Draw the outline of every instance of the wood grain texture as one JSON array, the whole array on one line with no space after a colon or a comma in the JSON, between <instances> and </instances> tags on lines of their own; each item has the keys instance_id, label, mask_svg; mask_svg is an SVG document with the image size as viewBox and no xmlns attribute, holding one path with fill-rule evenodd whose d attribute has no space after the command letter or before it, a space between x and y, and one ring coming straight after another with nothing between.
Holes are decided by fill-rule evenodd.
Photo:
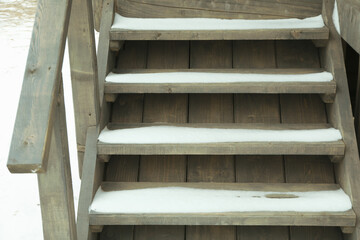
<instances>
[{"instance_id":1,"label":"wood grain texture","mask_svg":"<svg viewBox=\"0 0 360 240\"><path fill-rule=\"evenodd\" d=\"M72 86L75 118L76 134L76 138L78 146L85 146L86 136L88 127L92 126L96 126L100 116L98 89L98 77L96 51L95 47L94 28L92 17L92 5L90 0L80 0L78 1L73 1L72 5L68 35L68 42L70 63ZM84 153L84 151L78 151L79 172L81 176Z\"/></svg>"},{"instance_id":2,"label":"wood grain texture","mask_svg":"<svg viewBox=\"0 0 360 240\"><path fill-rule=\"evenodd\" d=\"M287 156L285 159L285 166L286 182L293 183L335 183L333 165L326 157L312 156L307 157L293 156ZM282 95L280 100L281 108L281 117L283 123L326 123L327 119L325 105L318 96L310 95ZM316 48L309 42L278 42L277 47L277 63L279 67L320 67L318 52ZM291 239L303 239L307 236L312 236L313 239L322 239L323 233L321 228L306 228L302 231L294 231L290 227L290 235ZM339 239L336 235L330 234L329 239ZM326 231L341 231L338 229L326 229Z\"/></svg>"},{"instance_id":3,"label":"wood grain texture","mask_svg":"<svg viewBox=\"0 0 360 240\"><path fill-rule=\"evenodd\" d=\"M358 239L360 236L359 213L359 204L357 200L360 196L359 188L360 180L358 176L359 168L359 157L354 127L349 94L344 63L343 50L342 52L341 40L331 22L329 23L332 34L332 36L327 46L321 52L321 60L324 67L333 72L335 80L339 85L340 94L336 96L334 103L327 106L327 110L329 122L338 126L344 135L344 141L346 144L346 153L342 162L335 165L335 173L337 180L342 186L345 192L350 195L353 205L353 209L357 215L357 223L355 231L351 234L344 234L345 239ZM332 14L332 7L335 1L325 0L324 4L326 11L325 13L329 19Z\"/></svg>"},{"instance_id":4,"label":"wood grain texture","mask_svg":"<svg viewBox=\"0 0 360 240\"><path fill-rule=\"evenodd\" d=\"M150 0L116 0L117 11L124 16L130 17L161 18L171 17L180 18L192 18L200 17L234 19L238 18L251 19L293 18L302 18L320 15L322 6L320 0L313 1L305 0L295 2L286 0L278 1L273 0L267 1L248 1L244 0L218 1L203 1L199 0L193 1Z\"/></svg>"},{"instance_id":5,"label":"wood grain texture","mask_svg":"<svg viewBox=\"0 0 360 240\"><path fill-rule=\"evenodd\" d=\"M61 71L70 12L71 1L66 0L60 1L49 1L41 0L38 3L28 57L22 87L13 134L7 166L11 173L24 173L45 172L48 159L50 142L54 115L54 111L57 100L57 95L59 91ZM50 34L54 34L52 38L47 37ZM58 21L53 21L53 19L58 19Z\"/></svg>"},{"instance_id":6,"label":"wood grain texture","mask_svg":"<svg viewBox=\"0 0 360 240\"><path fill-rule=\"evenodd\" d=\"M233 94L189 94L189 123L233 123ZM206 181L215 182L235 182L235 164L233 156L189 156L187 170L187 182L202 182ZM223 68L232 68L232 43L229 41L201 41L203 42L192 41L190 45L190 68ZM236 239L236 227L193 226L186 229L186 237L193 240L210 238L220 236L227 239ZM203 224L206 225L213 225L211 224Z\"/></svg>"},{"instance_id":7,"label":"wood grain texture","mask_svg":"<svg viewBox=\"0 0 360 240\"><path fill-rule=\"evenodd\" d=\"M116 102L112 104L112 113L110 121L114 123L141 123L143 118L143 106L144 94L120 94L117 99ZM139 164L140 160L139 156L128 156L112 156L109 162L106 166L105 179L107 181L130 181L128 182L138 181L139 175ZM122 69L123 68L135 68L139 69L146 68L147 56L147 42L126 42L122 50L118 54L117 60L114 68ZM134 239L134 226L129 225L125 227L120 228L117 226L105 226L103 231L100 235L100 240L111 239Z\"/></svg>"},{"instance_id":8,"label":"wood grain texture","mask_svg":"<svg viewBox=\"0 0 360 240\"><path fill-rule=\"evenodd\" d=\"M234 119L235 123L252 123L275 124L280 123L280 116L279 95L250 94L234 94ZM283 156L239 156L236 156L236 181L242 183L251 183L255 182L262 183L280 183L284 182L284 173ZM271 68L276 69L275 42L271 41L235 41L233 44L234 48L233 53L233 68L248 68L256 70L266 68ZM288 240L288 227L243 227L237 227L237 240L248 239L271 239Z\"/></svg>"},{"instance_id":9,"label":"wood grain texture","mask_svg":"<svg viewBox=\"0 0 360 240\"><path fill-rule=\"evenodd\" d=\"M292 226L354 226L355 222L355 216L354 211L350 210L345 212L272 212L241 212L219 213L206 213L198 214L194 213L172 214L104 214L92 212L90 214L91 223L99 225L107 225L111 224L115 225L132 224L139 225L146 224L181 225L185 224L194 225L230 225L263 226L267 225ZM204 182L198 183L193 183L135 182L114 183L110 182L102 183L102 191L110 191L151 188L160 187L186 187L204 189L241 190L286 192L293 191L297 192L333 190L339 189L339 186L335 184L286 184L282 183L276 184L244 183L208 183ZM210 235L219 236L220 233L225 234L230 237L235 237L235 229L231 227L190 226L187 230L187 238L197 238Z\"/></svg>"},{"instance_id":10,"label":"wood grain texture","mask_svg":"<svg viewBox=\"0 0 360 240\"><path fill-rule=\"evenodd\" d=\"M52 132L51 136L49 150L49 159L46 171L45 173L38 174L38 184L40 195L41 212L42 216L43 234L44 239L67 239L76 240L76 231L75 218L74 203L71 174L66 123L65 116L65 109L63 91L61 83L60 88L60 93L56 94L55 98L59 100L55 106L54 113L54 123L51 129Z\"/></svg>"},{"instance_id":11,"label":"wood grain texture","mask_svg":"<svg viewBox=\"0 0 360 240\"><path fill-rule=\"evenodd\" d=\"M263 82L221 83L162 83L117 83L105 82L105 93L260 93L264 94L269 93L315 93L332 95L336 93L336 83L333 81L329 82ZM226 73L267 74L271 75L276 74L301 74L321 72L321 69L298 69L293 71L286 69L247 69L243 68L243 69L190 69L178 69L174 70L168 69L162 70L162 69L133 70L115 71L119 74L134 73L152 73L177 72L203 72ZM179 59L176 55L174 59Z\"/></svg>"},{"instance_id":12,"label":"wood grain texture","mask_svg":"<svg viewBox=\"0 0 360 240\"><path fill-rule=\"evenodd\" d=\"M360 5L359 1L355 0L337 0L339 16L341 33L341 37L354 49L360 54L360 42L359 38L360 32L359 26L360 22Z\"/></svg>"},{"instance_id":13,"label":"wood grain texture","mask_svg":"<svg viewBox=\"0 0 360 240\"><path fill-rule=\"evenodd\" d=\"M97 190L103 179L104 164L97 159L96 142L97 142L98 130L96 127L89 127L87 135L83 169L82 182L80 191L79 204L77 223L77 239L81 240L90 239L88 240L96 239L96 234L91 232L89 228L89 207Z\"/></svg>"},{"instance_id":14,"label":"wood grain texture","mask_svg":"<svg viewBox=\"0 0 360 240\"><path fill-rule=\"evenodd\" d=\"M145 94L144 101L144 109L143 122L148 123L157 122L186 123L188 115L188 94L165 95L161 94ZM186 166L187 156L167 156L140 156L139 182L145 182L160 181L167 182L179 182L186 181ZM149 42L147 62L147 67L150 68L170 69L175 68L186 68L189 64L189 43L180 41L164 42ZM168 239L171 235L171 239L184 239L185 231L185 226L135 226L135 240L144 239Z\"/></svg>"},{"instance_id":15,"label":"wood grain texture","mask_svg":"<svg viewBox=\"0 0 360 240\"><path fill-rule=\"evenodd\" d=\"M217 231L216 236L223 236L231 239L235 239L236 234L235 230L229 231L229 230L241 225L250 226L309 226L354 226L356 217L351 209L349 212L324 214L325 213L304 213L286 212L275 214L272 212L261 212L214 214L183 214L143 214L139 215L135 214L98 214L90 213L90 223L94 225L126 225L130 224L137 225L186 225L195 225L190 227L192 232L195 236L186 235L188 239L198 239L204 236L209 236L213 231ZM311 235L316 237L315 227ZM208 226L210 225L219 225L217 226ZM199 230L196 228L204 228ZM337 236L333 236L335 240ZM224 225L231 225L230 227Z\"/></svg>"},{"instance_id":16,"label":"wood grain texture","mask_svg":"<svg viewBox=\"0 0 360 240\"><path fill-rule=\"evenodd\" d=\"M110 39L113 40L284 40L288 39L293 40L299 40L303 39L314 40L327 40L329 37L329 30L325 27L321 28L294 29L280 29L240 30L164 30L158 30L150 31L135 30L111 29L110 32Z\"/></svg>"}]
</instances>

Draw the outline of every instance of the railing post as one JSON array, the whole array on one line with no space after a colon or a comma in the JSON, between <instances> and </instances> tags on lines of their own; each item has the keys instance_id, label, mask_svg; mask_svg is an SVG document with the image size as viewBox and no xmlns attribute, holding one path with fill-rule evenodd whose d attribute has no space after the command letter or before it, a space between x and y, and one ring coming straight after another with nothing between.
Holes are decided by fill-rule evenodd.
<instances>
[{"instance_id":1,"label":"railing post","mask_svg":"<svg viewBox=\"0 0 360 240\"><path fill-rule=\"evenodd\" d=\"M78 147L79 168L80 176L82 171L82 165L84 154L87 129L91 126L96 126L99 118L99 107L98 84L97 62L96 53L94 33L92 6L91 0L73 0L70 21L68 36L69 55L70 59L71 73L73 94L76 130L76 136Z\"/></svg>"},{"instance_id":2,"label":"railing post","mask_svg":"<svg viewBox=\"0 0 360 240\"><path fill-rule=\"evenodd\" d=\"M38 179L42 217L44 238L45 240L58 239L63 239L76 240L76 235L75 214L74 209L73 194L70 164L68 146L67 130L66 125L64 99L63 90L61 81L60 86L60 90L57 103L54 109L54 120L50 142L49 155L46 173L38 173Z\"/></svg>"}]
</instances>

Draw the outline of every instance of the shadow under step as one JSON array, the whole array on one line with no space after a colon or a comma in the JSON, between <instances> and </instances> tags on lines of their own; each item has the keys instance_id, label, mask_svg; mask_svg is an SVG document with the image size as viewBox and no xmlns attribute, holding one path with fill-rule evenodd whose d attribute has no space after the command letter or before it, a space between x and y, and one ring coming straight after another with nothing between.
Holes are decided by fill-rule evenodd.
<instances>
[{"instance_id":1,"label":"shadow under step","mask_svg":"<svg viewBox=\"0 0 360 240\"><path fill-rule=\"evenodd\" d=\"M293 124L182 124L150 123L152 124L141 123L143 124L110 124L100 133L96 152L100 155L155 155L326 155L335 156L339 158L344 155L345 147L340 131L327 124L307 124L305 125Z\"/></svg>"},{"instance_id":2,"label":"shadow under step","mask_svg":"<svg viewBox=\"0 0 360 240\"><path fill-rule=\"evenodd\" d=\"M321 69L179 69L175 70L151 69L142 70L122 70L109 73L105 80L105 94L130 93L259 93L270 94L295 93L320 94L331 102L335 96L336 90L336 84L331 73L325 71Z\"/></svg>"},{"instance_id":3,"label":"shadow under step","mask_svg":"<svg viewBox=\"0 0 360 240\"><path fill-rule=\"evenodd\" d=\"M351 205L350 199L337 184L268 184L246 183L187 183L123 182L104 182L98 190L89 209L89 215L90 225L205 225L239 225L254 226L258 225L301 226L334 226L343 227L347 232L355 226L356 217Z\"/></svg>"},{"instance_id":4,"label":"shadow under step","mask_svg":"<svg viewBox=\"0 0 360 240\"><path fill-rule=\"evenodd\" d=\"M269 40L292 39L316 39L323 40L329 38L329 29L325 26L321 16L312 17L303 19L258 19L254 20L240 19L188 18L130 18L115 14L114 21L110 31L110 40Z\"/></svg>"}]
</instances>

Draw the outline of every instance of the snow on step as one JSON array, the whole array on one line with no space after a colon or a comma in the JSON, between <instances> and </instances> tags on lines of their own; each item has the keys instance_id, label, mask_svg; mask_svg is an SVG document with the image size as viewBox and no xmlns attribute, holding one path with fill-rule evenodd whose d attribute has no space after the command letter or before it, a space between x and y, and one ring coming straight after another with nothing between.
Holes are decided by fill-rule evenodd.
<instances>
[{"instance_id":1,"label":"snow on step","mask_svg":"<svg viewBox=\"0 0 360 240\"><path fill-rule=\"evenodd\" d=\"M122 129L110 130L106 128L101 132L98 139L100 142L112 144L166 144L207 143L245 142L334 142L342 139L340 131L333 128L317 129L295 130L277 130L255 129L233 129L211 128L179 127L177 126L151 126L147 127L129 128Z\"/></svg>"},{"instance_id":2,"label":"snow on step","mask_svg":"<svg viewBox=\"0 0 360 240\"><path fill-rule=\"evenodd\" d=\"M291 18L287 19L275 19L261 20L231 19L205 18L131 18L122 16L118 14L115 14L114 22L111 28L113 29L134 30L204 30L247 30L270 29L297 29L322 28L325 26L321 15L313 17L302 19Z\"/></svg>"},{"instance_id":3,"label":"snow on step","mask_svg":"<svg viewBox=\"0 0 360 240\"><path fill-rule=\"evenodd\" d=\"M245 73L220 73L198 72L163 72L161 73L129 73L123 74L109 73L106 78L106 82L117 83L127 83L142 84L146 83L150 84L169 83L231 83L254 82L329 82L333 80L332 73L327 72L300 74L267 74Z\"/></svg>"},{"instance_id":4,"label":"snow on step","mask_svg":"<svg viewBox=\"0 0 360 240\"><path fill-rule=\"evenodd\" d=\"M167 213L210 213L233 212L258 212L262 211L281 212L342 212L350 210L353 207L349 198L342 189L326 191L288 192L283 192L231 190L200 189L196 188L176 187L161 187L159 188L152 188L112 191L107 192L99 188L89 210L95 213L122 213L126 214Z\"/></svg>"}]
</instances>

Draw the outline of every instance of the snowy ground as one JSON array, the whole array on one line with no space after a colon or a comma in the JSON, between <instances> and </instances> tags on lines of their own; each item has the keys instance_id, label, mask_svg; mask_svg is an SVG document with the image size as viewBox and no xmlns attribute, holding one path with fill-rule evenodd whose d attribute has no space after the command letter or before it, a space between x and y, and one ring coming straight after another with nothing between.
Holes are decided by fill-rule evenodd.
<instances>
[{"instance_id":1,"label":"snowy ground","mask_svg":"<svg viewBox=\"0 0 360 240\"><path fill-rule=\"evenodd\" d=\"M36 4L36 0L0 0L0 78L3 84L0 90L0 107L1 111L0 126L0 198L0 239L23 240L36 240L43 239L42 234L42 229L41 216L36 175L30 174L10 174L7 169L6 165L12 133L23 77L31 35ZM75 132L70 79L68 55L66 50L64 61L63 74L65 93L65 102L67 110L67 120L69 140L75 203L77 208L78 195L79 191L79 181L77 165Z\"/></svg>"}]
</instances>

